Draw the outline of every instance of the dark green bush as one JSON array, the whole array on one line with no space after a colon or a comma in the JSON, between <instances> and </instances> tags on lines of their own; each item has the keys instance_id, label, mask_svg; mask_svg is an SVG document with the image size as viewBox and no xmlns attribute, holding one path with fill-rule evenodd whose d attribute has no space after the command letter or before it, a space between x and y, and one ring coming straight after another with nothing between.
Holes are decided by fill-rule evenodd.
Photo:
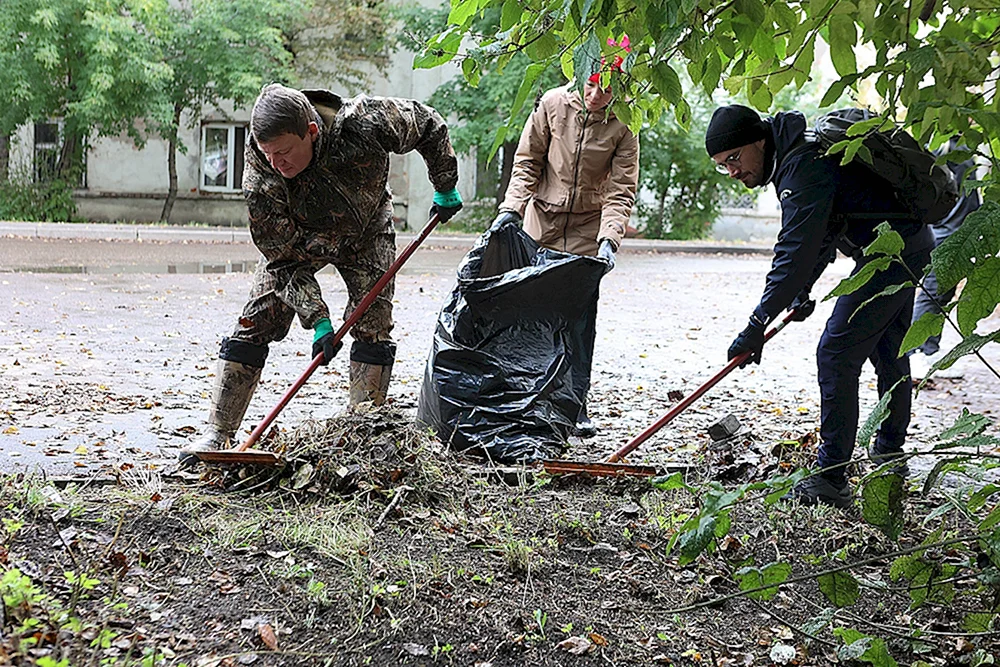
<instances>
[{"instance_id":1,"label":"dark green bush","mask_svg":"<svg viewBox=\"0 0 1000 667\"><path fill-rule=\"evenodd\" d=\"M0 219L20 221L73 221L76 214L76 206L72 196L72 188L64 180L57 180L41 183L35 183L25 179L15 178L5 182L0 182Z\"/></svg>"}]
</instances>

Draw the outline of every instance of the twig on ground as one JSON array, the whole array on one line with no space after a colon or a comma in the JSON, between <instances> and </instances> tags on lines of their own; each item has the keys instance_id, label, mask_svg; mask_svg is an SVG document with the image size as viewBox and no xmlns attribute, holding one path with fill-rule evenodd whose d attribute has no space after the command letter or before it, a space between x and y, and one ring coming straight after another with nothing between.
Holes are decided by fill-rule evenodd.
<instances>
[{"instance_id":1,"label":"twig on ground","mask_svg":"<svg viewBox=\"0 0 1000 667\"><path fill-rule=\"evenodd\" d=\"M392 499L385 509L381 514L373 527L373 531L378 530L386 520L388 516L401 502L407 492L413 490L413 487L402 485L395 488L395 492Z\"/></svg>"}]
</instances>

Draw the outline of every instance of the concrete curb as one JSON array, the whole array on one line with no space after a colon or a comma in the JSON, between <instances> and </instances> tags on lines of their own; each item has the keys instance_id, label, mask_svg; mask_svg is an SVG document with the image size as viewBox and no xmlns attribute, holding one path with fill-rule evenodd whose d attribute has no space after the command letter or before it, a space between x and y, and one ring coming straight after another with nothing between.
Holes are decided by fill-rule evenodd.
<instances>
[{"instance_id":1,"label":"concrete curb","mask_svg":"<svg viewBox=\"0 0 1000 667\"><path fill-rule=\"evenodd\" d=\"M0 222L0 236L12 236L32 238L176 242L186 241L208 243L251 243L249 230L245 228L176 226L172 225L145 225L98 223L10 222ZM625 241L622 251L631 252L725 254L772 254L772 246L758 243L737 243L706 240L696 241L671 241L630 238ZM424 247L471 247L478 236L473 234L454 234L432 233L424 243ZM414 232L399 232L396 238L405 243L415 238Z\"/></svg>"}]
</instances>

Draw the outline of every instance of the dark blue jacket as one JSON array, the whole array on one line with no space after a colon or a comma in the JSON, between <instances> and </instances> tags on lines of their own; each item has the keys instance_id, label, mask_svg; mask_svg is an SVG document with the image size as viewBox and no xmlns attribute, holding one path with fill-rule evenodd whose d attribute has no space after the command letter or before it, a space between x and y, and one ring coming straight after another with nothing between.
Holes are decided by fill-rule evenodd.
<instances>
[{"instance_id":1,"label":"dark blue jacket","mask_svg":"<svg viewBox=\"0 0 1000 667\"><path fill-rule=\"evenodd\" d=\"M890 184L876 175L858 159L840 167L840 155L824 157L819 144L806 140L806 119L800 112L782 112L765 121L772 131L769 155L773 157L767 182L773 183L780 202L782 224L774 250L774 257L760 304L755 312L765 321L771 321L787 308L803 290L808 291L827 265L835 259L835 248L865 247L876 237L875 227L888 217L893 227L905 237L919 230L922 223L910 219L905 207L897 200Z\"/></svg>"}]
</instances>

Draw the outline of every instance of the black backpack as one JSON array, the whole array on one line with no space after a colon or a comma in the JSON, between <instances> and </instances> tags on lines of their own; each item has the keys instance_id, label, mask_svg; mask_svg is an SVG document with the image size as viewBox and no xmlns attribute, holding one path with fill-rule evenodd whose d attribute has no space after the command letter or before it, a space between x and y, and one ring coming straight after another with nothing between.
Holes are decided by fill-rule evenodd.
<instances>
[{"instance_id":1,"label":"black backpack","mask_svg":"<svg viewBox=\"0 0 1000 667\"><path fill-rule=\"evenodd\" d=\"M959 196L958 185L951 171L944 166L935 164L936 156L919 145L911 135L902 129L891 131L869 133L862 143L871 152L872 164L867 163L858 156L854 158L890 184L897 198L915 218L926 224L936 223L948 215L958 202ZM826 150L835 143L848 139L847 130L854 123L871 119L875 115L864 109L848 108L829 112L819 117L807 139L817 141Z\"/></svg>"}]
</instances>

